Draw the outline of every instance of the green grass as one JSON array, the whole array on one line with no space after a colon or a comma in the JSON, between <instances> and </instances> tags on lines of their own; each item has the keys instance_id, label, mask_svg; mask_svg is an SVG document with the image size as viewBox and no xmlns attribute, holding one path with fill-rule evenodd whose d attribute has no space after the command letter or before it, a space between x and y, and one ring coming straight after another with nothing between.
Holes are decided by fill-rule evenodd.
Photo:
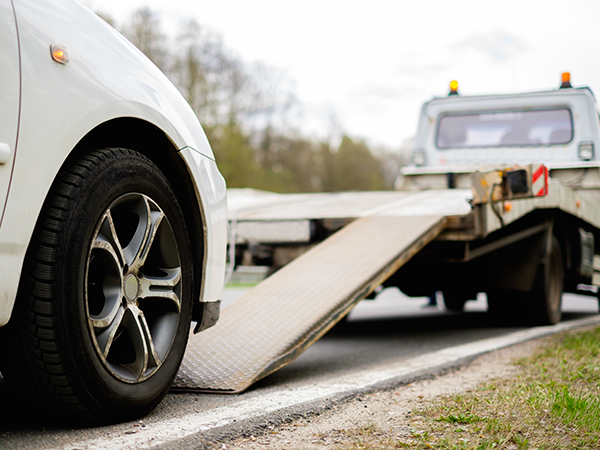
<instances>
[{"instance_id":1,"label":"green grass","mask_svg":"<svg viewBox=\"0 0 600 450\"><path fill-rule=\"evenodd\" d=\"M519 369L519 374L510 379L495 380L464 394L443 397L425 406L421 411L415 411L420 431L414 430L410 438L401 442L390 438L390 434L371 426L360 433L348 432L349 440L342 448L350 449L393 448L478 450L483 449L600 449L600 327L593 330L555 336L552 343L531 356L515 362Z\"/></svg>"},{"instance_id":2,"label":"green grass","mask_svg":"<svg viewBox=\"0 0 600 450\"><path fill-rule=\"evenodd\" d=\"M465 414L460 413L459 415L450 414L447 416L440 416L436 421L443 421L451 423L460 424L469 424L478 422L483 420L479 416L475 416L469 413Z\"/></svg>"}]
</instances>

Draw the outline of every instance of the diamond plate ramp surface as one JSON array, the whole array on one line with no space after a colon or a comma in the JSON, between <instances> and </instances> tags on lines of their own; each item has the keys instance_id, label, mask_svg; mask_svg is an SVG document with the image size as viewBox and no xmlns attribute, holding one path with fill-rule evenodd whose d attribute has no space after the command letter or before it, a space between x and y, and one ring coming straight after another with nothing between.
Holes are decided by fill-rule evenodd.
<instances>
[{"instance_id":1,"label":"diamond plate ramp surface","mask_svg":"<svg viewBox=\"0 0 600 450\"><path fill-rule=\"evenodd\" d=\"M180 370L173 386L173 390L194 391L217 391L233 393L241 392L260 379L291 362L327 331L375 287L386 279L443 230L446 219L442 216L402 217L386 217L372 216L356 220L278 271L224 309L218 323L213 327L191 338Z\"/></svg>"}]
</instances>

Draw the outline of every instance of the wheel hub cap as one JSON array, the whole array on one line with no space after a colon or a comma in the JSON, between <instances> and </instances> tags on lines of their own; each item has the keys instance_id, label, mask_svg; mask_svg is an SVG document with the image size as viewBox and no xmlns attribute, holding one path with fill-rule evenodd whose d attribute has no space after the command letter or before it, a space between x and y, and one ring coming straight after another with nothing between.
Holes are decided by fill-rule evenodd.
<instances>
[{"instance_id":1,"label":"wheel hub cap","mask_svg":"<svg viewBox=\"0 0 600 450\"><path fill-rule=\"evenodd\" d=\"M126 278L124 284L124 292L127 299L131 301L135 299L137 295L138 291L139 284L137 279L134 274L129 274Z\"/></svg>"}]
</instances>

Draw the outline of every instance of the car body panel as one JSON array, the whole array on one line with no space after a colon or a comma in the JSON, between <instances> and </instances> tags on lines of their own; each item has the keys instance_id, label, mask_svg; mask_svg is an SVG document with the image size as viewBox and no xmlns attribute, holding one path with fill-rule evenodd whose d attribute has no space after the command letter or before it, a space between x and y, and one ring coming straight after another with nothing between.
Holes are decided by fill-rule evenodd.
<instances>
[{"instance_id":1,"label":"car body panel","mask_svg":"<svg viewBox=\"0 0 600 450\"><path fill-rule=\"evenodd\" d=\"M212 221L208 226L204 225L205 241L213 244L215 250L206 252L204 264L204 282L202 286L201 301L207 302L221 300L224 284L226 260L227 234L227 209L226 186L224 180L219 171L215 162L207 158L192 148L185 148L180 151L180 155L188 162L188 167L195 182L194 184L204 202L204 208L211 210L211 214L202 215Z\"/></svg>"},{"instance_id":2,"label":"car body panel","mask_svg":"<svg viewBox=\"0 0 600 450\"><path fill-rule=\"evenodd\" d=\"M7 322L15 298L25 251L49 188L69 154L84 137L99 125L117 118L136 118L153 125L164 133L187 165L188 175L193 180L204 222L205 272L206 279L201 300L220 300L225 260L226 230L225 184L215 165L212 150L194 113L174 86L141 52L107 24L81 4L73 0L14 0L21 54L22 92L18 150L14 165L13 182L6 204L5 219L0 228L0 326ZM60 64L51 59L51 44L60 44L68 50L71 62ZM204 178L221 178L208 184Z\"/></svg>"},{"instance_id":3,"label":"car body panel","mask_svg":"<svg viewBox=\"0 0 600 450\"><path fill-rule=\"evenodd\" d=\"M0 90L0 145L4 148L0 148L0 197L0 224L1 224L12 171L17 140L20 92L20 79L19 54L16 25L11 0L0 0L0 40L3 44L0 50L0 86L3 86Z\"/></svg>"}]
</instances>

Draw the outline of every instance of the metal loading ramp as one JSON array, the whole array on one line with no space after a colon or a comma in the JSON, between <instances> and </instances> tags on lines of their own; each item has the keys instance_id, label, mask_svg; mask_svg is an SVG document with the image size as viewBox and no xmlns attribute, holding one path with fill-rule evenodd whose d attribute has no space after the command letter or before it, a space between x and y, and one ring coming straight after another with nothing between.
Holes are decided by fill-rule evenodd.
<instances>
[{"instance_id":1,"label":"metal loading ramp","mask_svg":"<svg viewBox=\"0 0 600 450\"><path fill-rule=\"evenodd\" d=\"M290 363L324 334L380 283L390 276L443 230L446 220L444 216L429 216L393 217L372 216L357 219L262 282L224 309L216 326L191 338L181 367L172 388L177 391L216 391L224 393L241 393L258 380Z\"/></svg>"}]
</instances>

